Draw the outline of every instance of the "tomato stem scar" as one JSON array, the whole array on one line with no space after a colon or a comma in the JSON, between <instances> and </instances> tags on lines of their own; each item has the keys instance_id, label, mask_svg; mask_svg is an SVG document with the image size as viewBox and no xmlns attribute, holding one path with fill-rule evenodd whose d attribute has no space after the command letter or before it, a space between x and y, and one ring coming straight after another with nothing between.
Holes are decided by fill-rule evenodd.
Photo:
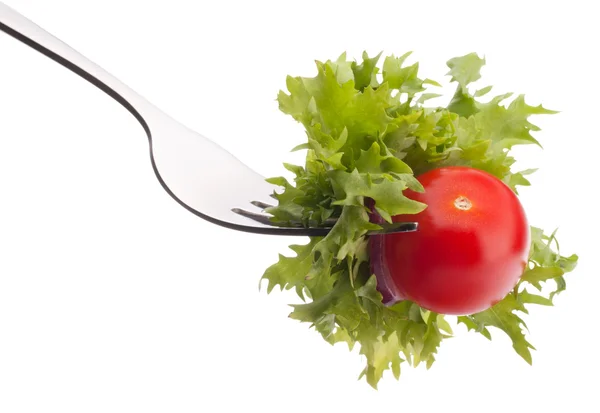
<instances>
[{"instance_id":1,"label":"tomato stem scar","mask_svg":"<svg viewBox=\"0 0 600 413\"><path fill-rule=\"evenodd\" d=\"M471 201L466 197L462 195L455 199L454 204L457 209L464 210L466 211L471 209L472 205Z\"/></svg>"}]
</instances>

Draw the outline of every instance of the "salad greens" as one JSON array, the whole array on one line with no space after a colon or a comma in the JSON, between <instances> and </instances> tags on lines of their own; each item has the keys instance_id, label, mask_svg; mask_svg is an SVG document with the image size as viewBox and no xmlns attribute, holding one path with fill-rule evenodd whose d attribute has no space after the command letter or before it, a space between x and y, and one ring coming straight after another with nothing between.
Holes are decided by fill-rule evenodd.
<instances>
[{"instance_id":1,"label":"salad greens","mask_svg":"<svg viewBox=\"0 0 600 413\"><path fill-rule=\"evenodd\" d=\"M370 57L364 52L362 62L349 61L344 53L336 60L317 63L316 77L287 77L287 92L281 91L278 96L279 108L306 128L307 141L293 150L306 150L306 162L303 166L284 164L295 177L292 182L283 177L272 178L268 181L283 188L274 194L279 204L267 210L275 222L320 225L331 219L338 220L328 236L310 238L306 245L291 245L292 256L280 255L278 262L267 269L263 276L269 293L276 287L295 290L302 303L292 305L291 318L309 324L330 344L346 342L350 349L358 345L367 365L360 375L374 388L388 368L399 379L401 364L431 366L441 342L453 334L449 317L428 311L407 300L387 307L376 287L376 277L370 272L367 231L381 228L370 220L365 200L374 199L377 211L388 223L395 214L417 214L427 206L405 197L403 190L424 191L415 176L440 166L464 165L487 171L502 180L514 190L530 184L526 177L535 170L514 171L511 150L516 145L540 145L531 133L540 129L529 121L530 116L555 113L541 106L529 106L522 95L503 94L483 100L491 90L490 86L474 90L470 85L479 79L486 60L473 53L448 60L449 75L458 88L446 107L426 106L429 100L441 96L431 90L441 86L436 81L419 77L419 63L406 64L410 52L400 56ZM531 346L525 335L522 316L530 305L552 305L552 298L566 288L564 275L574 269L578 256L561 256L555 234L531 227L532 245L528 267L513 292L492 308L476 314L451 319L491 340L490 327L500 329L509 336L517 353L528 363L532 363Z\"/></svg>"}]
</instances>

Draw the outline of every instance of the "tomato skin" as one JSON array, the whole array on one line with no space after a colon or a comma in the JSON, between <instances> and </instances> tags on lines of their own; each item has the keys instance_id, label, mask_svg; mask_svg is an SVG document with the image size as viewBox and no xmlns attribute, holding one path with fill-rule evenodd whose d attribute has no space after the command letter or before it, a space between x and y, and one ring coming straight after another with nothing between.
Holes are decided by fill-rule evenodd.
<instances>
[{"instance_id":1,"label":"tomato skin","mask_svg":"<svg viewBox=\"0 0 600 413\"><path fill-rule=\"evenodd\" d=\"M378 279L378 286L387 304L408 298L422 307L441 314L458 315L473 314L487 309L502 299L514 288L527 264L530 245L530 231L525 212L513 191L499 179L483 171L467 167L444 167L427 172L417 178L425 188L424 194L406 190L406 196L429 205L424 211L415 215L401 215L393 217L393 222L416 221L419 225L417 232L371 236L370 241L372 269Z\"/></svg>"}]
</instances>

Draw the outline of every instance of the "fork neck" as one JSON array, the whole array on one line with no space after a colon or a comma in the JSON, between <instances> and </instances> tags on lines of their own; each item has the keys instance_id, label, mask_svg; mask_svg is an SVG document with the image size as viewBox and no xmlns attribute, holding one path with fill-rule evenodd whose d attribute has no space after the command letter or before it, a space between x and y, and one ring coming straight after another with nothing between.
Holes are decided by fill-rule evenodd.
<instances>
[{"instance_id":1,"label":"fork neck","mask_svg":"<svg viewBox=\"0 0 600 413\"><path fill-rule=\"evenodd\" d=\"M150 138L150 128L144 118L152 112L159 111L147 101L119 80L69 46L5 4L0 1L0 30L63 66L86 80L103 91L118 102L132 114L140 123Z\"/></svg>"}]
</instances>

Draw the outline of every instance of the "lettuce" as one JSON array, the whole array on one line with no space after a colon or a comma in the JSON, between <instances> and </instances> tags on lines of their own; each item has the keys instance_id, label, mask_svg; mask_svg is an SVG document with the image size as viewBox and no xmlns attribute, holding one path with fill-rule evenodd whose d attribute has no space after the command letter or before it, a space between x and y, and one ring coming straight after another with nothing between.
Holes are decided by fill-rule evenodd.
<instances>
[{"instance_id":1,"label":"lettuce","mask_svg":"<svg viewBox=\"0 0 600 413\"><path fill-rule=\"evenodd\" d=\"M280 255L279 261L267 269L262 277L269 293L275 288L295 291L302 302L292 305L291 318L310 325L330 344L345 342L351 349L358 345L367 363L361 375L374 389L388 368L399 379L401 364L431 366L443 340L452 336L450 317L428 311L408 300L390 306L384 305L369 264L367 232L382 228L370 220L365 201L374 199L378 214L388 223L395 214L419 214L426 206L403 195L405 189L424 190L414 176L442 166L463 165L484 170L496 176L517 192L519 186L530 185L526 177L534 170L515 171L511 149L517 145L540 145L532 134L540 129L528 119L533 115L556 113L541 106L529 106L522 95L502 94L483 100L492 91L490 86L472 90L471 84L480 79L485 60L473 53L448 60L450 81L456 83L456 91L446 107L427 107L428 100L441 96L429 89L441 87L437 81L419 77L419 63L405 64L411 53L396 57L370 57L365 53L360 64L342 55L336 60L316 63L317 75L311 78L288 76L287 91L278 94L279 109L300 123L306 131L307 140L293 150L307 150L304 166L284 164L295 175L292 182L281 176L267 180L282 189L272 195L278 204L266 210L274 222L315 226L337 220L327 237L311 237L306 245L291 245L292 256ZM495 306L481 313L458 317L452 320L491 339L489 327L495 327L509 336L517 353L530 364L533 347L525 337L523 316L530 305L552 305L552 298L566 288L564 275L576 267L577 255L561 256L554 232L550 236L538 228L531 228L532 244L529 265L516 288ZM542 286L551 281L556 288L547 291Z\"/></svg>"}]
</instances>

